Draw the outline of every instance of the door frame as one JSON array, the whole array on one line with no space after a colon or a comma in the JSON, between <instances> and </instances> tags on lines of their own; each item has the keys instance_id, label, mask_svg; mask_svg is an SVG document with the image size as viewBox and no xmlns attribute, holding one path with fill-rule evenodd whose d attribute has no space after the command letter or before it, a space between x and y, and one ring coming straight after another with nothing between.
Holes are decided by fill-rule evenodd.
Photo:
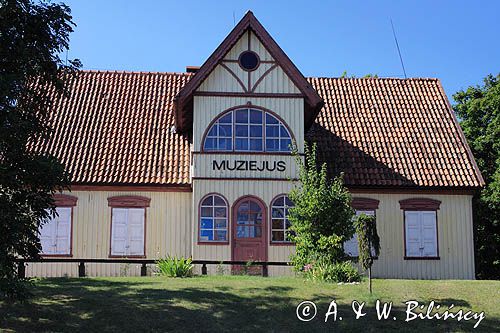
<instances>
[{"instance_id":1,"label":"door frame","mask_svg":"<svg viewBox=\"0 0 500 333\"><path fill-rule=\"evenodd\" d=\"M267 207L264 201L260 198L254 195L244 195L237 199L233 204L231 208L231 227L232 231L231 248L231 260L235 260L234 256L234 252L237 241L236 237L237 233L237 223L236 225L237 217L237 208L241 202L249 199L255 201L262 209L262 241L261 245L264 251L264 260L262 261L268 262L268 234L267 230L268 226L268 222Z\"/></svg>"}]
</instances>

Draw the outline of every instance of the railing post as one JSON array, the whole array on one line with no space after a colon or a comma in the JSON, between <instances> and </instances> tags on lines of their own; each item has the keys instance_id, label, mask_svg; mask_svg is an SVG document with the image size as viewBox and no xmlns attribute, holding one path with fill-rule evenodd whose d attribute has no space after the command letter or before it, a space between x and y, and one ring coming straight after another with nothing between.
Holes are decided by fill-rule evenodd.
<instances>
[{"instance_id":1,"label":"railing post","mask_svg":"<svg viewBox=\"0 0 500 333\"><path fill-rule=\"evenodd\" d=\"M18 277L21 278L25 278L26 276L25 268L25 264L24 261L18 261Z\"/></svg>"},{"instance_id":2,"label":"railing post","mask_svg":"<svg viewBox=\"0 0 500 333\"><path fill-rule=\"evenodd\" d=\"M141 268L141 276L147 276L147 268L146 263L142 263Z\"/></svg>"},{"instance_id":3,"label":"railing post","mask_svg":"<svg viewBox=\"0 0 500 333\"><path fill-rule=\"evenodd\" d=\"M205 263L203 263L202 266L202 275L207 275L207 267Z\"/></svg>"},{"instance_id":4,"label":"railing post","mask_svg":"<svg viewBox=\"0 0 500 333\"><path fill-rule=\"evenodd\" d=\"M85 269L85 263L84 261L80 261L79 263L78 270L78 276L81 277L85 277L86 274Z\"/></svg>"},{"instance_id":5,"label":"railing post","mask_svg":"<svg viewBox=\"0 0 500 333\"><path fill-rule=\"evenodd\" d=\"M268 277L268 267L267 263L263 263L262 268L262 276L264 277Z\"/></svg>"}]
</instances>

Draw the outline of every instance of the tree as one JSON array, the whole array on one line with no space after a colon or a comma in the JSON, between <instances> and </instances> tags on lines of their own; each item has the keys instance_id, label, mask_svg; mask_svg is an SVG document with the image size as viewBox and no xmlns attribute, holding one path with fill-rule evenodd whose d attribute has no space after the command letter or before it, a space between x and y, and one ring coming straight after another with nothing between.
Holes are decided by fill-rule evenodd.
<instances>
[{"instance_id":1,"label":"tree","mask_svg":"<svg viewBox=\"0 0 500 333\"><path fill-rule=\"evenodd\" d=\"M50 134L47 118L51 102L46 91L52 91L58 94L64 93L67 80L81 64L78 60L71 61L67 64L63 63L59 55L68 48L69 37L74 25L69 7L63 4L37 3L27 0L0 0L0 251L0 295L10 298L22 298L25 282L17 277L15 260L17 256L32 259L37 258L41 248L39 240L39 227L47 218L56 214L52 197L55 192L67 188L70 178L63 165L55 158L46 154L37 153L34 146Z\"/></svg>"},{"instance_id":2,"label":"tree","mask_svg":"<svg viewBox=\"0 0 500 333\"><path fill-rule=\"evenodd\" d=\"M489 75L485 78L483 86L472 86L453 95L455 102L454 109L459 119L460 123L476 161L487 185L473 197L473 209L475 248L476 266L476 274L479 279L500 279L500 273L500 73L496 77Z\"/></svg>"},{"instance_id":3,"label":"tree","mask_svg":"<svg viewBox=\"0 0 500 333\"><path fill-rule=\"evenodd\" d=\"M363 213L356 218L355 223L355 227L358 240L358 261L362 268L368 271L369 287L370 294L372 292L371 267L372 267L374 258L380 255L380 241L376 227L376 220L375 216L370 216Z\"/></svg>"},{"instance_id":4,"label":"tree","mask_svg":"<svg viewBox=\"0 0 500 333\"><path fill-rule=\"evenodd\" d=\"M295 242L296 250L291 259L296 271L301 271L308 265L319 262L326 263L334 263L344 259L343 243L352 237L354 233L354 227L352 221L354 212L351 206L351 195L343 183L342 176L329 180L327 176L326 165L318 166L316 155L316 145L314 144L311 149L307 144L305 150L305 162L295 153L297 163L299 167L299 185L292 189L289 196L294 205L290 210L291 229L294 234L291 238Z\"/></svg>"}]
</instances>

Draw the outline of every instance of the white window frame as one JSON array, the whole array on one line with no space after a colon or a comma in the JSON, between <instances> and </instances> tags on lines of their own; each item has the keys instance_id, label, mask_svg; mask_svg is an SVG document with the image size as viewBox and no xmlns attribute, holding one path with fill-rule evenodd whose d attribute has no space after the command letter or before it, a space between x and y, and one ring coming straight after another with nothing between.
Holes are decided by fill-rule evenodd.
<instances>
[{"instance_id":1,"label":"white window frame","mask_svg":"<svg viewBox=\"0 0 500 333\"><path fill-rule=\"evenodd\" d=\"M269 111L263 110L256 107L248 107L250 108L241 107L221 114L215 120L208 129L202 140L202 151L211 152L255 152L278 153L290 153L292 148L287 145L285 146L286 141L290 141L290 145L293 144L293 138L291 133L283 121ZM257 111L261 113L263 120L259 123L251 123L250 116L251 111ZM236 115L237 111L247 111L248 115L247 122L237 122ZM219 125L227 126L231 124L231 136L227 135L221 135L219 129ZM250 134L250 127L257 126L261 127L261 136L252 137ZM250 149L250 140L262 140L262 149ZM236 126L247 126L248 135L236 135ZM231 139L231 149L219 148L219 141ZM248 149L238 148L236 144L237 139L246 140L248 145ZM215 140L216 144L216 148L212 147L207 147L206 143L207 139ZM268 139L278 143L278 147L273 149L268 146ZM277 134L269 137L267 128L273 128L277 130ZM230 115L231 123L220 123L220 119ZM273 118L273 123L268 124L267 117Z\"/></svg>"},{"instance_id":2,"label":"white window frame","mask_svg":"<svg viewBox=\"0 0 500 333\"><path fill-rule=\"evenodd\" d=\"M439 259L439 251L437 214L437 210L404 210L405 252L405 259ZM425 217L433 217L433 223L426 224ZM416 218L416 223L412 226L409 222L410 217ZM420 243L415 246L419 246L418 251L412 251L415 243ZM432 239L429 235L433 235Z\"/></svg>"},{"instance_id":3,"label":"white window frame","mask_svg":"<svg viewBox=\"0 0 500 333\"><path fill-rule=\"evenodd\" d=\"M112 207L111 232L110 253L110 257L145 257L145 241L146 219L146 207ZM140 251L131 252L131 243L138 240L132 239L131 230L131 223L130 219L133 212L134 213L141 217L142 227L139 238L140 242ZM119 251L116 249L118 240L116 236L118 225L117 217L121 214L125 215L125 222L124 251Z\"/></svg>"},{"instance_id":4,"label":"white window frame","mask_svg":"<svg viewBox=\"0 0 500 333\"><path fill-rule=\"evenodd\" d=\"M293 242L288 238L289 228L286 227L287 222L289 221L288 217L289 215L288 210L293 207L293 202L291 206L288 206L286 202L290 198L285 193L274 198L271 203L270 216L270 235L271 245L282 244L293 244ZM279 232L284 234L284 239L281 241L273 239L273 232ZM283 209L283 217L274 217L272 212L276 209ZM280 220L282 223L282 227L277 229L273 228L273 220ZM283 198L284 202L283 201L283 206L278 206L276 203L277 200Z\"/></svg>"},{"instance_id":5,"label":"white window frame","mask_svg":"<svg viewBox=\"0 0 500 333\"><path fill-rule=\"evenodd\" d=\"M43 256L70 256L72 251L72 234L73 214L72 207L56 207L57 215L48 219L41 225L39 230L40 236L40 241L42 248L40 254ZM67 246L64 250L59 250L62 246L62 242L66 242ZM59 234L64 230L66 234ZM43 245L47 243L47 247ZM64 220L65 217L67 221Z\"/></svg>"},{"instance_id":6,"label":"white window frame","mask_svg":"<svg viewBox=\"0 0 500 333\"><path fill-rule=\"evenodd\" d=\"M200 201L200 205L198 223L198 243L225 244L229 243L229 208L228 204L226 200L223 196L216 193L212 193L205 196ZM208 219L212 221L212 228L202 228L202 219ZM201 235L203 231L211 231L213 240L206 239ZM224 213L225 217L220 216L216 216L216 210L224 208L225 212ZM202 216L202 212L204 208L212 211L211 216ZM221 228L216 226L217 220L225 221L225 228ZM225 232L225 239L217 239L217 232ZM224 205L215 205L215 199L216 197L220 199L224 202ZM207 198L212 198L212 204L207 205L203 205L203 203Z\"/></svg>"}]
</instances>

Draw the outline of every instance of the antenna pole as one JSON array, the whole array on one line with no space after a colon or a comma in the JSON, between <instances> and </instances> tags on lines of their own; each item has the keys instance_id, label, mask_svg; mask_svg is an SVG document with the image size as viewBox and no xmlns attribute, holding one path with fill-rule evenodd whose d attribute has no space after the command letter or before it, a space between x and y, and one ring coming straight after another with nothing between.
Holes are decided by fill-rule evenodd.
<instances>
[{"instance_id":1,"label":"antenna pole","mask_svg":"<svg viewBox=\"0 0 500 333\"><path fill-rule=\"evenodd\" d=\"M233 26L237 25L235 23L235 12L233 9Z\"/></svg>"},{"instance_id":2,"label":"antenna pole","mask_svg":"<svg viewBox=\"0 0 500 333\"><path fill-rule=\"evenodd\" d=\"M393 23L392 18L390 20L393 33L393 34L397 48L399 56L403 71L405 79L407 76L404 65L403 59L401 54L400 49L396 35Z\"/></svg>"}]
</instances>

